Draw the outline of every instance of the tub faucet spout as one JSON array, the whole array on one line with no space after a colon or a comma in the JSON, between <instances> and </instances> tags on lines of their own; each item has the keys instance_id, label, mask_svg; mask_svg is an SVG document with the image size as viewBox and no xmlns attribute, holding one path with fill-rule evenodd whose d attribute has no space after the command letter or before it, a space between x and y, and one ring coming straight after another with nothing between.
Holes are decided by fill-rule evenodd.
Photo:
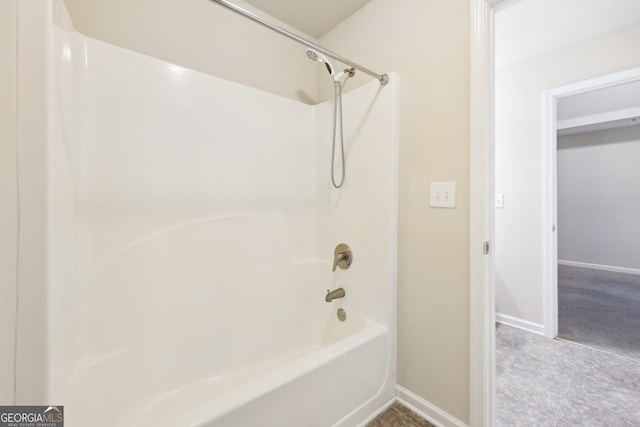
<instances>
[{"instance_id":1,"label":"tub faucet spout","mask_svg":"<svg viewBox=\"0 0 640 427\"><path fill-rule=\"evenodd\" d=\"M330 302L335 299L345 297L345 292L343 288L338 288L338 289L331 291L327 291L327 294L325 298L326 302Z\"/></svg>"}]
</instances>

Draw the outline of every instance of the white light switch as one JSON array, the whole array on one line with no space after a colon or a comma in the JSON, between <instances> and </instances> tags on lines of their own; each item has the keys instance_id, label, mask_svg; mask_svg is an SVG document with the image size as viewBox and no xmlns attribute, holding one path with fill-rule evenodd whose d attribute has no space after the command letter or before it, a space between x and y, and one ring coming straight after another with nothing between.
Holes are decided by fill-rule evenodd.
<instances>
[{"instance_id":1,"label":"white light switch","mask_svg":"<svg viewBox=\"0 0 640 427\"><path fill-rule=\"evenodd\" d=\"M495 204L495 208L502 209L504 208L504 194L498 193L497 195L496 193Z\"/></svg>"},{"instance_id":2,"label":"white light switch","mask_svg":"<svg viewBox=\"0 0 640 427\"><path fill-rule=\"evenodd\" d=\"M430 184L430 206L436 208L455 208L456 186L456 182L435 182Z\"/></svg>"}]
</instances>

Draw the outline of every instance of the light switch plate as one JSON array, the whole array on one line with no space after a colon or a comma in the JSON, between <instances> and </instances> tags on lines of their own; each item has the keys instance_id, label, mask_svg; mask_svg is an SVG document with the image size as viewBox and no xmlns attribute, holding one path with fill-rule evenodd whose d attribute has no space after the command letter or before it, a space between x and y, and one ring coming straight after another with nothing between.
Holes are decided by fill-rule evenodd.
<instances>
[{"instance_id":1,"label":"light switch plate","mask_svg":"<svg viewBox=\"0 0 640 427\"><path fill-rule=\"evenodd\" d=\"M434 208L455 208L456 188L456 182L434 182L430 184L430 206Z\"/></svg>"},{"instance_id":2,"label":"light switch plate","mask_svg":"<svg viewBox=\"0 0 640 427\"><path fill-rule=\"evenodd\" d=\"M504 194L500 193L498 193L496 194L495 203L495 208L502 209L504 208Z\"/></svg>"}]
</instances>

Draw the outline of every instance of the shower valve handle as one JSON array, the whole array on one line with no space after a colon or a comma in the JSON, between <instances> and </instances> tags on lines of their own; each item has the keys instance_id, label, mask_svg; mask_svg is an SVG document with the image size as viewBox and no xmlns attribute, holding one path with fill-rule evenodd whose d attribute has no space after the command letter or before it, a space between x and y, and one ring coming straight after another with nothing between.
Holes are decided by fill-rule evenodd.
<instances>
[{"instance_id":1,"label":"shower valve handle","mask_svg":"<svg viewBox=\"0 0 640 427\"><path fill-rule=\"evenodd\" d=\"M351 250L349 246L343 243L337 245L334 251L334 259L332 271L336 272L336 267L340 267L342 269L348 269L352 263L353 257Z\"/></svg>"}]
</instances>

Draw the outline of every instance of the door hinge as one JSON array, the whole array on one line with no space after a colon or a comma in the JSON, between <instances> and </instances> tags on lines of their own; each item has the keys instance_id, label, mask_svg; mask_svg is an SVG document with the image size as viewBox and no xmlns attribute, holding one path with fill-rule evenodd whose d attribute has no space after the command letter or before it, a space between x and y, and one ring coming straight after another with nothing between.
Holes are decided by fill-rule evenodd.
<instances>
[{"instance_id":1,"label":"door hinge","mask_svg":"<svg viewBox=\"0 0 640 427\"><path fill-rule=\"evenodd\" d=\"M483 247L483 252L485 255L489 254L490 250L490 245L489 241L485 241Z\"/></svg>"}]
</instances>

